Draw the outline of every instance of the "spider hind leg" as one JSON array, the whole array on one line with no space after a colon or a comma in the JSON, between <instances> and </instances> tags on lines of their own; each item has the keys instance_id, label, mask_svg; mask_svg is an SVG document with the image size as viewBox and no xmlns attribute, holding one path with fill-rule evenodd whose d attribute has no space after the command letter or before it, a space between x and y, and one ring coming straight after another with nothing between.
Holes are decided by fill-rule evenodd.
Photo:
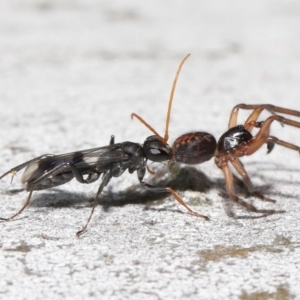
<instances>
[{"instance_id":1,"label":"spider hind leg","mask_svg":"<svg viewBox=\"0 0 300 300\"><path fill-rule=\"evenodd\" d=\"M283 213L286 211L282 210L276 210L258 209L253 205L248 203L244 200L236 195L233 182L238 182L238 184L242 184L247 187L248 191L255 196L262 200L270 202L274 202L275 201L264 196L260 193L255 190L251 181L246 171L240 161L236 158L231 158L230 160L224 155L220 159L216 159L216 163L219 168L222 169L225 178L226 188L227 193L231 200L244 207L249 211L256 213L260 213L267 216L268 215ZM243 178L243 182L235 176L232 172L228 164L229 160L233 166L241 176Z\"/></svg>"}]
</instances>

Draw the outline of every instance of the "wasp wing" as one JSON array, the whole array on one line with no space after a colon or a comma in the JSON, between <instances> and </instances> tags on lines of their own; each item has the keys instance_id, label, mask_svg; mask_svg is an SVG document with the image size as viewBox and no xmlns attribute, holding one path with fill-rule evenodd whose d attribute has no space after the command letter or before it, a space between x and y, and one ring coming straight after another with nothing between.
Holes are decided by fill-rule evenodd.
<instances>
[{"instance_id":1,"label":"wasp wing","mask_svg":"<svg viewBox=\"0 0 300 300\"><path fill-rule=\"evenodd\" d=\"M28 165L23 174L21 179L22 183L24 183L35 180L41 176L45 173L60 165L66 164L66 168L59 172L60 174L65 173L71 172L69 166L68 168L67 163L71 163L75 165L77 169L83 169L81 170L92 169L97 167L97 171L101 173L101 169L106 170L113 162L119 162L128 160L129 156L123 152L121 143L102 147L95 148L79 151L73 152L65 154L55 155L45 155Z\"/></svg>"}]
</instances>

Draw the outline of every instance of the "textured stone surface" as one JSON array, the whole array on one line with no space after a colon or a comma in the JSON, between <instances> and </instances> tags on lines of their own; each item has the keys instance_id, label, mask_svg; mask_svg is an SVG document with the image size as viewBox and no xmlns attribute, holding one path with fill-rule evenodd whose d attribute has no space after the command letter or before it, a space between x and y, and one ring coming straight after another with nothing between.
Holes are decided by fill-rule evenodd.
<instances>
[{"instance_id":1,"label":"textured stone surface","mask_svg":"<svg viewBox=\"0 0 300 300\"><path fill-rule=\"evenodd\" d=\"M231 108L238 103L270 103L300 110L300 2L291 0L265 1L140 1L27 1L7 0L0 3L0 173L43 153L61 153L107 145L111 134L116 135L116 142L129 140L142 143L150 132L138 122L129 120L132 112L140 114L158 131L163 133L167 103L173 78L180 60L188 53L192 53L181 73L175 95L170 131L170 144L180 135L193 130L210 132L218 138L226 129ZM87 219L99 182L85 186L74 181L59 188L34 193L31 206L12 222L0 222L0 294L6 299L76 299L105 297L111 299L284 299L299 298L300 250L299 153L278 147L268 156L265 148L242 160L254 183L260 191L277 200L275 204L261 202L250 197L245 199L258 207L287 210L285 214L249 220L251 214L223 199L224 181L221 173L211 161L192 168L172 166L170 173L165 166L149 165L157 173L146 178L162 185L171 184L192 208L211 217L210 222L191 216L170 197L150 193L140 188L136 175L125 174L108 185L86 234L78 240L75 235ZM21 174L17 175L12 186L8 177L0 181L1 217L9 216L20 208L27 194L19 191ZM299 130L274 124L271 134L300 145ZM239 218L227 217L230 208ZM248 113L242 112L240 122L246 121Z\"/></svg>"}]
</instances>

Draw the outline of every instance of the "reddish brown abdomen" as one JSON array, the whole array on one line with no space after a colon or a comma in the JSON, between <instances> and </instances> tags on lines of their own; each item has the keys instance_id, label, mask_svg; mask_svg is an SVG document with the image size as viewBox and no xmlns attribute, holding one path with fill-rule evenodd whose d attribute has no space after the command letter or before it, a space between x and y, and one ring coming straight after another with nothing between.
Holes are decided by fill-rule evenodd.
<instances>
[{"instance_id":1,"label":"reddish brown abdomen","mask_svg":"<svg viewBox=\"0 0 300 300\"><path fill-rule=\"evenodd\" d=\"M207 161L213 157L217 144L215 138L211 134L203 132L195 132L189 133L183 135L176 139L172 147L173 153L172 160L182 163L189 164L198 164Z\"/></svg>"}]
</instances>

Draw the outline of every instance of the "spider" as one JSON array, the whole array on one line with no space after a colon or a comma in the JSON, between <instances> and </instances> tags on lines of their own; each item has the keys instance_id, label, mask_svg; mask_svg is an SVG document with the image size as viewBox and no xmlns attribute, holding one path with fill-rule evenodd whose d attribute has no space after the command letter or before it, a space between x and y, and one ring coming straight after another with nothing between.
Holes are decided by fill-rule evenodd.
<instances>
[{"instance_id":1,"label":"spider","mask_svg":"<svg viewBox=\"0 0 300 300\"><path fill-rule=\"evenodd\" d=\"M228 130L222 135L218 141L210 134L205 132L193 132L182 135L176 139L169 154L169 161L174 161L186 164L198 164L209 160L214 156L215 163L222 171L224 175L227 195L235 202L244 207L249 211L266 215L282 213L286 211L280 210L273 210L259 209L236 195L234 187L234 182L247 189L249 193L264 201L276 202L256 191L252 182L240 159L241 157L252 155L265 144L267 144L268 154L272 151L275 144L300 152L300 147L282 140L270 135L270 128L274 121L284 124L300 128L300 122L295 121L284 117L277 113L300 117L300 112L293 110L276 106L269 104L254 105L250 104L238 104L232 109L229 121ZM252 110L249 116L243 125L237 125L237 120L239 109ZM170 188L167 188L169 192L194 215L207 219L209 218L196 212L183 204L183 200ZM145 121L138 115L133 112L132 116L137 118L157 136L159 137L158 133ZM257 121L260 115L265 110L273 114L264 121ZM231 172L230 164L237 172L241 179ZM258 132L254 135L251 133L254 128L258 128ZM162 139L166 143L169 137ZM169 103L169 111L172 104L173 103Z\"/></svg>"},{"instance_id":2,"label":"spider","mask_svg":"<svg viewBox=\"0 0 300 300\"><path fill-rule=\"evenodd\" d=\"M269 154L273 149L275 144L300 152L300 147L277 138L277 137L270 135L270 127L274 121L284 124L300 128L300 122L289 119L277 114L278 113L300 117L300 112L293 110L276 106L269 104L256 105L244 104L238 104L232 109L229 121L229 128L219 139L214 155L216 165L223 171L228 195L233 201L243 206L248 210L257 213L262 213L267 215L286 212L281 210L263 210L259 209L236 196L233 184L234 180L239 184L240 180L232 174L229 164L230 163L241 177L249 192L253 194L262 200L273 202L275 201L256 192L253 184L251 180L239 158L245 156L252 155L266 143ZM253 110L243 125L237 125L237 118L239 109ZM269 111L273 115L269 117L264 121L257 122L257 119L264 110ZM254 135L251 134L253 128L259 128L258 132Z\"/></svg>"}]
</instances>

